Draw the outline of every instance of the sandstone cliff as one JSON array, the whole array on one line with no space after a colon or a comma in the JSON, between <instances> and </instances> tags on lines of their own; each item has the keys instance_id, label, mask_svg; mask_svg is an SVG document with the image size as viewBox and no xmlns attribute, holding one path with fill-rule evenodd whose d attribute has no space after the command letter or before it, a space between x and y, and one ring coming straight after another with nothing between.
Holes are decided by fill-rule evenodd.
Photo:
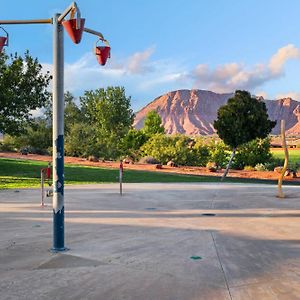
<instances>
[{"instance_id":1,"label":"sandstone cliff","mask_svg":"<svg viewBox=\"0 0 300 300\"><path fill-rule=\"evenodd\" d=\"M183 133L189 135L209 135L215 133L213 126L213 122L217 116L217 111L220 106L226 104L227 100L234 94L220 94L209 91L201 90L180 90L170 92L157 98L149 104L137 112L134 124L135 128L139 129L143 127L144 118L149 111L154 110L158 112L162 119L167 134ZM286 130L289 135L300 135L300 102L287 98L278 100L263 100L265 101L270 119L277 120L277 124L272 133L275 134L280 134L280 119L286 119Z\"/></svg>"}]
</instances>

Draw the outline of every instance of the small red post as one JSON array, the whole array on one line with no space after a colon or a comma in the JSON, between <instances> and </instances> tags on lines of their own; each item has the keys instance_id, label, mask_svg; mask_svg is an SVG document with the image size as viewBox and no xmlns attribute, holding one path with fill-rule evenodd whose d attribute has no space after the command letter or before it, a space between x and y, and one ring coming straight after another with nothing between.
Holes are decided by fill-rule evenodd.
<instances>
[{"instance_id":1,"label":"small red post","mask_svg":"<svg viewBox=\"0 0 300 300\"><path fill-rule=\"evenodd\" d=\"M120 160L120 164L119 175L120 191L120 195L122 196L122 185L123 171L123 164L122 160Z\"/></svg>"},{"instance_id":2,"label":"small red post","mask_svg":"<svg viewBox=\"0 0 300 300\"><path fill-rule=\"evenodd\" d=\"M47 175L47 179L50 179L51 177L51 162L48 162L47 170L46 175Z\"/></svg>"},{"instance_id":3,"label":"small red post","mask_svg":"<svg viewBox=\"0 0 300 300\"><path fill-rule=\"evenodd\" d=\"M45 206L44 201L44 195L45 197L44 188L44 181L45 177L44 175L45 171L44 173L45 169L43 167L41 170L41 205L40 203L41 207L44 207Z\"/></svg>"}]
</instances>

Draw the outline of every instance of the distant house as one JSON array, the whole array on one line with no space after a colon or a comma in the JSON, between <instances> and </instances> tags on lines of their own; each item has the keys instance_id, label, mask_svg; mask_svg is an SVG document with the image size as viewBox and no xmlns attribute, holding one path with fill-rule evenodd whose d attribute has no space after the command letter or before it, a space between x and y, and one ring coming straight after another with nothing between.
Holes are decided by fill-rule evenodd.
<instances>
[{"instance_id":1,"label":"distant house","mask_svg":"<svg viewBox=\"0 0 300 300\"><path fill-rule=\"evenodd\" d=\"M273 140L272 142L271 140L270 146L271 144L271 148L282 148L282 142L277 140ZM287 141L287 144L288 148L297 148L298 143L299 145L299 140L295 140L291 141Z\"/></svg>"}]
</instances>

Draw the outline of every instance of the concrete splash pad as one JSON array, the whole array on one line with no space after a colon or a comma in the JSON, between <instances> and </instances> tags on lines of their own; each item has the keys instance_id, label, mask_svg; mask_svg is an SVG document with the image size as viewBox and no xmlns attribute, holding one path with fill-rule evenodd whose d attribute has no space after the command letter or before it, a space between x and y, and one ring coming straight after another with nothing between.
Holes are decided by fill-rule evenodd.
<instances>
[{"instance_id":1,"label":"concrete splash pad","mask_svg":"<svg viewBox=\"0 0 300 300\"><path fill-rule=\"evenodd\" d=\"M122 198L118 193L118 185L96 185L67 187L65 191L66 222L65 227L66 245L70 250L61 254L50 253L52 234L52 210L50 205L44 208L39 207L39 190L0 191L0 299L179 299L300 299L300 187L284 187L287 198L283 200L276 198L276 186L231 184L201 184L125 184Z\"/></svg>"}]
</instances>

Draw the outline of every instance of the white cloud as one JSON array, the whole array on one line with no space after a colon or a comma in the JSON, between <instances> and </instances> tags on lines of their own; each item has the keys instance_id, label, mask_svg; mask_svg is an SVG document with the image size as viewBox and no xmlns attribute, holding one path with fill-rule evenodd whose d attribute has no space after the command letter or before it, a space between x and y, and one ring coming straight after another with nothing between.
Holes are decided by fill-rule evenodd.
<instances>
[{"instance_id":1,"label":"white cloud","mask_svg":"<svg viewBox=\"0 0 300 300\"><path fill-rule=\"evenodd\" d=\"M272 74L278 74L282 73L284 65L288 60L293 59L299 59L300 57L300 49L296 48L294 45L290 44L286 46L281 48L271 57L269 65L269 68Z\"/></svg>"},{"instance_id":2,"label":"white cloud","mask_svg":"<svg viewBox=\"0 0 300 300\"><path fill-rule=\"evenodd\" d=\"M154 47L151 47L142 52L138 52L134 53L130 58L129 56L128 62L126 67L128 72L134 74L144 74L151 71L152 69L149 64L147 64L148 61L154 51Z\"/></svg>"},{"instance_id":3,"label":"white cloud","mask_svg":"<svg viewBox=\"0 0 300 300\"><path fill-rule=\"evenodd\" d=\"M241 89L252 90L263 85L264 83L278 78L284 75L284 67L287 61L293 59L300 59L300 50L293 45L291 44L279 49L270 59L269 64L258 64L251 68L247 68L242 64L235 62L218 66L214 69L210 69L208 65L201 64L195 67L190 76L194 79L194 87L204 87L219 92L231 92L237 89Z\"/></svg>"},{"instance_id":4,"label":"white cloud","mask_svg":"<svg viewBox=\"0 0 300 300\"><path fill-rule=\"evenodd\" d=\"M180 62L170 59L153 60L152 55L156 47L149 47L143 51L134 53L128 57L120 58L113 55L105 67L99 65L94 55L90 53L85 54L78 60L72 63L65 64L65 90L68 90L76 95L82 95L83 91L116 85L125 87L128 95L131 95L137 109L159 95L169 91L184 88L195 88L211 90L217 92L232 92L237 89L243 89L250 90L253 94L260 95L267 99L265 92L255 92L261 88L263 84L284 76L284 69L287 62L292 59L300 59L300 49L290 44L279 49L266 63L249 66L236 62L228 63L212 68L207 64L199 64L192 68L187 68L185 62ZM52 66L49 64L43 64L44 70L51 70ZM289 93L293 98L300 99L299 95Z\"/></svg>"}]
</instances>

